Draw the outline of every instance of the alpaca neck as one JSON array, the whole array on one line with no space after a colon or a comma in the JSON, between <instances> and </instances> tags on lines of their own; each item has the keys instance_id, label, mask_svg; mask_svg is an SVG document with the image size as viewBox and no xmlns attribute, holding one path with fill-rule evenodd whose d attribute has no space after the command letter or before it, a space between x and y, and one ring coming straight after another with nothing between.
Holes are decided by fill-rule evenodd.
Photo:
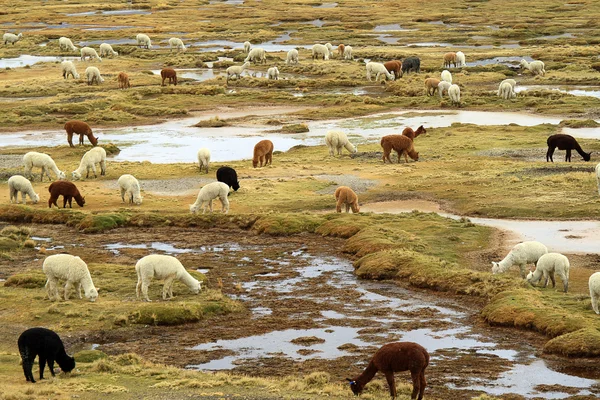
<instances>
[{"instance_id":1,"label":"alpaca neck","mask_svg":"<svg viewBox=\"0 0 600 400\"><path fill-rule=\"evenodd\" d=\"M367 383L371 381L377 372L378 370L376 366L374 365L373 361L371 361L366 368L358 377L354 379L361 387L364 387Z\"/></svg>"},{"instance_id":2,"label":"alpaca neck","mask_svg":"<svg viewBox=\"0 0 600 400\"><path fill-rule=\"evenodd\" d=\"M574 148L581 156L585 159L589 157L589 154L584 152L578 143L575 143Z\"/></svg>"},{"instance_id":3,"label":"alpaca neck","mask_svg":"<svg viewBox=\"0 0 600 400\"><path fill-rule=\"evenodd\" d=\"M499 266L501 271L505 271L510 267L513 265L513 257L512 250L505 258L498 263Z\"/></svg>"},{"instance_id":4,"label":"alpaca neck","mask_svg":"<svg viewBox=\"0 0 600 400\"><path fill-rule=\"evenodd\" d=\"M187 271L184 270L177 274L180 281L184 283L188 288L193 289L198 287L198 281L190 275Z\"/></svg>"},{"instance_id":5,"label":"alpaca neck","mask_svg":"<svg viewBox=\"0 0 600 400\"><path fill-rule=\"evenodd\" d=\"M344 146L349 152L353 153L355 152L355 148L353 144L349 142L347 142Z\"/></svg>"}]
</instances>

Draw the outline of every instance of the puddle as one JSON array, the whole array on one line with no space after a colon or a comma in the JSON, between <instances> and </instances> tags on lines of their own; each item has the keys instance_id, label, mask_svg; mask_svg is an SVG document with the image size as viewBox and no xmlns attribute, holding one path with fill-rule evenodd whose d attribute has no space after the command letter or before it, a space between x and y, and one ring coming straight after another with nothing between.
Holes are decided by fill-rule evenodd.
<instances>
[{"instance_id":1,"label":"puddle","mask_svg":"<svg viewBox=\"0 0 600 400\"><path fill-rule=\"evenodd\" d=\"M16 68L28 66L31 66L38 63L47 62L61 62L65 60L79 60L79 57L45 56L22 55L15 58L4 58L0 59L0 69L11 68Z\"/></svg>"},{"instance_id":2,"label":"puddle","mask_svg":"<svg viewBox=\"0 0 600 400\"><path fill-rule=\"evenodd\" d=\"M338 3L324 3L322 4L317 6L313 6L313 8L334 8L338 6Z\"/></svg>"},{"instance_id":3,"label":"puddle","mask_svg":"<svg viewBox=\"0 0 600 400\"><path fill-rule=\"evenodd\" d=\"M129 29L153 29L153 27L149 26L96 26L98 27L85 28L84 31L111 31ZM101 42L104 42L109 43L110 38L109 40L105 40ZM134 41L136 44L138 43Z\"/></svg>"},{"instance_id":4,"label":"puddle","mask_svg":"<svg viewBox=\"0 0 600 400\"><path fill-rule=\"evenodd\" d=\"M120 243L113 243L104 245L104 248L112 252L113 254L117 255L121 254L121 249L143 249L160 251L166 254L204 253L209 252L222 252L226 250L235 251L241 250L241 247L235 243L225 243L220 246L201 246L195 249L185 248L177 248L171 244L162 242L156 242L136 244L127 244L119 242Z\"/></svg>"},{"instance_id":5,"label":"puddle","mask_svg":"<svg viewBox=\"0 0 600 400\"><path fill-rule=\"evenodd\" d=\"M209 3L210 4L219 4L236 5L240 5L244 4L244 0L227 0L223 1L219 0L210 0Z\"/></svg>"},{"instance_id":6,"label":"puddle","mask_svg":"<svg viewBox=\"0 0 600 400\"><path fill-rule=\"evenodd\" d=\"M386 25L380 25L376 26L373 30L375 32L388 32L407 31L414 31L414 29L407 29L403 28L398 24L390 24Z\"/></svg>"},{"instance_id":7,"label":"puddle","mask_svg":"<svg viewBox=\"0 0 600 400\"><path fill-rule=\"evenodd\" d=\"M534 38L535 39L548 40L552 40L564 38L576 38L576 36L574 34L570 33L563 33L565 34L554 35L550 35L542 36Z\"/></svg>"},{"instance_id":8,"label":"puddle","mask_svg":"<svg viewBox=\"0 0 600 400\"><path fill-rule=\"evenodd\" d=\"M136 9L128 9L126 10L119 10L93 11L74 13L68 13L64 15L71 17L81 16L104 15L147 15L152 13L148 10Z\"/></svg>"},{"instance_id":9,"label":"puddle","mask_svg":"<svg viewBox=\"0 0 600 400\"><path fill-rule=\"evenodd\" d=\"M381 41L387 44L395 44L397 43L399 39L387 34L381 34L383 35L378 35L376 38Z\"/></svg>"},{"instance_id":10,"label":"puddle","mask_svg":"<svg viewBox=\"0 0 600 400\"><path fill-rule=\"evenodd\" d=\"M98 40L82 41L78 42L79 47L80 46L86 46L99 45L103 43L107 43L113 45L120 45L124 44L137 45L137 41L134 39L104 39L102 40Z\"/></svg>"},{"instance_id":11,"label":"puddle","mask_svg":"<svg viewBox=\"0 0 600 400\"><path fill-rule=\"evenodd\" d=\"M320 28L321 27L327 23L324 21L319 19L315 19L315 20L304 22L302 23L305 24L310 24L312 25Z\"/></svg>"},{"instance_id":12,"label":"puddle","mask_svg":"<svg viewBox=\"0 0 600 400\"><path fill-rule=\"evenodd\" d=\"M466 62L467 66L483 66L487 65L500 64L505 65L511 67L515 67L520 68L519 64L522 59L524 59L529 62L534 60L530 57L527 56L523 57L497 57L489 59L479 60L478 61Z\"/></svg>"},{"instance_id":13,"label":"puddle","mask_svg":"<svg viewBox=\"0 0 600 400\"><path fill-rule=\"evenodd\" d=\"M600 86L564 86L542 85L532 85L528 86L517 86L514 91L517 93L529 90L545 90L558 91L562 93L567 93L576 96L585 96L599 98L600 100Z\"/></svg>"}]
</instances>

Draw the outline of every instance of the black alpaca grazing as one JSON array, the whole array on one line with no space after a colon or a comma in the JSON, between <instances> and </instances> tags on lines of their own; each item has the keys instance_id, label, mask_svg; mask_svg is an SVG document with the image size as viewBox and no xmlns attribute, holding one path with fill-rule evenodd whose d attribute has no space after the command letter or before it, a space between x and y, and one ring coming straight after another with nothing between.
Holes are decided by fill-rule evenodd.
<instances>
[{"instance_id":1,"label":"black alpaca grazing","mask_svg":"<svg viewBox=\"0 0 600 400\"><path fill-rule=\"evenodd\" d=\"M406 371L410 370L413 383L413 390L411 395L411 399L416 399L418 394L418 400L422 400L426 385L425 370L429 363L429 355L425 348L416 343L410 342L397 342L384 345L377 351L362 374L353 379L348 379L351 389L355 395L359 395L362 391L365 385L372 380L376 373L380 371L385 374L391 397L396 400L397 395L394 376L394 372Z\"/></svg>"},{"instance_id":2,"label":"black alpaca grazing","mask_svg":"<svg viewBox=\"0 0 600 400\"><path fill-rule=\"evenodd\" d=\"M227 184L231 188L236 192L240 187L239 183L235 169L231 168L232 167L223 166L216 171L216 175L217 181Z\"/></svg>"},{"instance_id":3,"label":"black alpaca grazing","mask_svg":"<svg viewBox=\"0 0 600 400\"><path fill-rule=\"evenodd\" d=\"M574 137L564 134L555 134L550 136L547 140L548 150L546 156L546 160L553 162L553 154L556 148L560 150L566 150L566 154L565 161L571 162L571 150L575 149L582 157L586 161L590 161L591 153L585 153L580 146Z\"/></svg>"},{"instance_id":4,"label":"black alpaca grazing","mask_svg":"<svg viewBox=\"0 0 600 400\"><path fill-rule=\"evenodd\" d=\"M54 332L48 329L42 328L32 328L23 332L18 339L18 346L22 361L23 370L27 381L35 383L32 372L33 363L37 355L39 358L39 370L40 380L42 380L46 361L52 375L55 376L54 369L54 362L56 361L63 372L71 372L75 367L75 362L73 358L68 356L65 351L64 346L59 336Z\"/></svg>"}]
</instances>

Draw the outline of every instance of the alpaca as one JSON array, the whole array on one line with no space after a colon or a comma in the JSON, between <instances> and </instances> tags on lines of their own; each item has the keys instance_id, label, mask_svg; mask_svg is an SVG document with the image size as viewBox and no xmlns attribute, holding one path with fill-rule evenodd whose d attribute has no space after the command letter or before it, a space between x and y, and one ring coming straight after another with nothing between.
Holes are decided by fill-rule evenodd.
<instances>
[{"instance_id":1,"label":"alpaca","mask_svg":"<svg viewBox=\"0 0 600 400\"><path fill-rule=\"evenodd\" d=\"M351 143L350 143L345 133L341 131L328 131L326 135L325 140L327 147L328 147L330 156L333 156L336 151L341 157L343 148L345 148L351 153L357 153L357 148Z\"/></svg>"},{"instance_id":2,"label":"alpaca","mask_svg":"<svg viewBox=\"0 0 600 400\"><path fill-rule=\"evenodd\" d=\"M535 241L527 241L515 245L504 259L499 262L492 262L492 273L495 274L504 272L514 265L518 265L519 267L522 278L526 278L526 264L531 263L536 264L541 257L548 252L547 247L542 243Z\"/></svg>"},{"instance_id":3,"label":"alpaca","mask_svg":"<svg viewBox=\"0 0 600 400\"><path fill-rule=\"evenodd\" d=\"M454 52L451 52L447 53L443 56L444 62L442 66L446 68L450 68L451 63L455 68L457 65L457 54Z\"/></svg>"},{"instance_id":4,"label":"alpaca","mask_svg":"<svg viewBox=\"0 0 600 400\"><path fill-rule=\"evenodd\" d=\"M63 342L57 334L49 329L37 327L28 329L22 332L18 339L18 346L22 361L22 365L25 377L28 382L35 383L32 372L33 363L37 355L39 359L39 370L40 380L44 379L43 373L47 362L51 374L54 378L54 360L60 365L61 370L68 373L75 368L75 360L66 354Z\"/></svg>"},{"instance_id":5,"label":"alpaca","mask_svg":"<svg viewBox=\"0 0 600 400\"><path fill-rule=\"evenodd\" d=\"M338 58L342 59L344 55L345 50L345 46L344 44L340 44L337 49L338 54Z\"/></svg>"},{"instance_id":6,"label":"alpaca","mask_svg":"<svg viewBox=\"0 0 600 400\"><path fill-rule=\"evenodd\" d=\"M565 294L568 290L569 274L570 264L567 257L559 253L546 253L539 258L537 262L535 271L528 273L526 280L532 284L532 285L544 278L544 287L546 287L549 279L551 279L553 289L556 285L555 278L555 274L560 277L563 283L564 290Z\"/></svg>"},{"instance_id":7,"label":"alpaca","mask_svg":"<svg viewBox=\"0 0 600 400\"><path fill-rule=\"evenodd\" d=\"M337 202L336 207L336 212L341 213L342 209L342 205L345 205L346 213L348 213L351 207L354 214L359 212L358 198L356 194L350 187L345 186L341 186L335 190L335 197Z\"/></svg>"},{"instance_id":8,"label":"alpaca","mask_svg":"<svg viewBox=\"0 0 600 400\"><path fill-rule=\"evenodd\" d=\"M65 123L64 128L67 133L67 140L70 147L74 147L72 140L74 134L79 134L79 144L82 145L84 144L84 134L93 146L97 146L98 140L93 134L90 126L85 122L77 120L72 120Z\"/></svg>"},{"instance_id":9,"label":"alpaca","mask_svg":"<svg viewBox=\"0 0 600 400\"><path fill-rule=\"evenodd\" d=\"M272 164L273 144L270 140L262 140L257 143L254 148L254 152L252 164L255 169L258 166L260 161L260 167L264 165Z\"/></svg>"},{"instance_id":10,"label":"alpaca","mask_svg":"<svg viewBox=\"0 0 600 400\"><path fill-rule=\"evenodd\" d=\"M169 86L172 82L176 87L177 85L177 76L176 71L172 68L163 68L161 71L161 75L162 81L161 86L165 86L165 81L168 77L169 81Z\"/></svg>"},{"instance_id":11,"label":"alpaca","mask_svg":"<svg viewBox=\"0 0 600 400\"><path fill-rule=\"evenodd\" d=\"M395 74L394 75L395 79L401 78L403 76L402 67L402 62L398 60L393 60L384 63L385 68L389 71L388 72Z\"/></svg>"},{"instance_id":12,"label":"alpaca","mask_svg":"<svg viewBox=\"0 0 600 400\"><path fill-rule=\"evenodd\" d=\"M118 75L118 81L119 87L120 89L131 88L131 86L128 74L127 74L124 72L120 72Z\"/></svg>"},{"instance_id":13,"label":"alpaca","mask_svg":"<svg viewBox=\"0 0 600 400\"><path fill-rule=\"evenodd\" d=\"M427 96L431 96L435 95L436 92L440 83L440 80L435 78L429 78L425 80L425 85L427 93Z\"/></svg>"},{"instance_id":14,"label":"alpaca","mask_svg":"<svg viewBox=\"0 0 600 400\"><path fill-rule=\"evenodd\" d=\"M588 153L584 152L574 137L566 134L555 134L548 137L547 142L548 148L546 156L546 162L550 161L553 162L553 154L556 148L560 150L566 150L565 162L571 162L571 150L575 149L582 157L584 161L590 161L591 156L592 152Z\"/></svg>"},{"instance_id":15,"label":"alpaca","mask_svg":"<svg viewBox=\"0 0 600 400\"><path fill-rule=\"evenodd\" d=\"M430 358L427 350L417 343L409 342L396 342L384 345L377 351L362 374L353 379L348 379L350 383L350 388L355 395L359 395L363 390L365 385L372 380L376 373L380 371L385 374L391 397L396 400L397 395L395 383L394 372L398 372L410 370L413 383L413 390L411 395L411 399L415 399L422 400L426 385L425 370L429 363Z\"/></svg>"},{"instance_id":16,"label":"alpaca","mask_svg":"<svg viewBox=\"0 0 600 400\"><path fill-rule=\"evenodd\" d=\"M70 208L72 208L72 199L75 198L77 204L81 207L83 207L85 203L85 198L81 196L81 195L75 184L67 181L54 181L49 187L50 197L48 201L49 208L51 208L53 203L58 208L57 200L60 195L63 195L63 208L65 208L68 201Z\"/></svg>"},{"instance_id":17,"label":"alpaca","mask_svg":"<svg viewBox=\"0 0 600 400\"><path fill-rule=\"evenodd\" d=\"M138 281L136 287L136 296L139 300L141 294L146 302L150 302L148 295L148 288L152 279L155 278L160 280L164 280L162 295L163 300L167 300L167 294L171 300L173 297L172 287L175 280L182 281L195 295L200 292L202 283L189 274L179 260L174 257L167 255L152 254L142 258L136 263L135 268L138 277Z\"/></svg>"},{"instance_id":18,"label":"alpaca","mask_svg":"<svg viewBox=\"0 0 600 400\"><path fill-rule=\"evenodd\" d=\"M422 125L418 127L416 131L413 131L413 129L409 127L407 127L403 130L402 135L408 137L413 140L418 136L422 134L426 134L427 132L425 128Z\"/></svg>"},{"instance_id":19,"label":"alpaca","mask_svg":"<svg viewBox=\"0 0 600 400\"><path fill-rule=\"evenodd\" d=\"M386 158L391 164L390 154L392 150L396 151L398 155L398 163L400 163L400 159L402 154L404 154L405 162L408 162L407 155L411 157L414 161L418 161L418 152L415 151L414 146L412 139L406 136L400 135L387 135L382 138L380 143L383 149L383 161L385 164Z\"/></svg>"},{"instance_id":20,"label":"alpaca","mask_svg":"<svg viewBox=\"0 0 600 400\"><path fill-rule=\"evenodd\" d=\"M226 184L236 192L240 187L238 179L236 170L228 166L224 166L219 168L216 172L216 177L218 182L221 182Z\"/></svg>"}]
</instances>

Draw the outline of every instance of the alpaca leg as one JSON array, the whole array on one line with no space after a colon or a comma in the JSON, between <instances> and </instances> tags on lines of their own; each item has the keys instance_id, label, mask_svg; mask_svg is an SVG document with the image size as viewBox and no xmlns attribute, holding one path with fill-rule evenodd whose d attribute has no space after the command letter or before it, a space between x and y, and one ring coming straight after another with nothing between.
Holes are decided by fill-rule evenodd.
<instances>
[{"instance_id":1,"label":"alpaca leg","mask_svg":"<svg viewBox=\"0 0 600 400\"><path fill-rule=\"evenodd\" d=\"M339 198L336 203L336 212L341 213L342 209L341 210L342 202Z\"/></svg>"},{"instance_id":2,"label":"alpaca leg","mask_svg":"<svg viewBox=\"0 0 600 400\"><path fill-rule=\"evenodd\" d=\"M94 164L93 163L91 167L94 174L94 177L97 178L97 171L95 165L96 164ZM89 168L88 171L89 173Z\"/></svg>"},{"instance_id":3,"label":"alpaca leg","mask_svg":"<svg viewBox=\"0 0 600 400\"><path fill-rule=\"evenodd\" d=\"M520 273L522 278L525 279L526 277L526 264L519 264Z\"/></svg>"},{"instance_id":4,"label":"alpaca leg","mask_svg":"<svg viewBox=\"0 0 600 400\"><path fill-rule=\"evenodd\" d=\"M142 284L142 282L141 277L138 277L138 281L136 287L136 298L140 299L140 292Z\"/></svg>"},{"instance_id":5,"label":"alpaca leg","mask_svg":"<svg viewBox=\"0 0 600 400\"><path fill-rule=\"evenodd\" d=\"M25 192L21 192L22 194L22 203L25 204L26 204L26 194ZM17 202L18 198L17 200L18 193L19 192L16 192L14 198L15 196L15 202ZM12 194L11 196L11 204L12 202Z\"/></svg>"},{"instance_id":6,"label":"alpaca leg","mask_svg":"<svg viewBox=\"0 0 600 400\"><path fill-rule=\"evenodd\" d=\"M63 208L66 208L67 201L67 197L65 194L63 197Z\"/></svg>"},{"instance_id":7,"label":"alpaca leg","mask_svg":"<svg viewBox=\"0 0 600 400\"><path fill-rule=\"evenodd\" d=\"M420 393L420 389L421 377L420 378L421 372L419 371L411 371L411 376L413 384L413 390L411 395L411 399L416 399L418 394Z\"/></svg>"},{"instance_id":8,"label":"alpaca leg","mask_svg":"<svg viewBox=\"0 0 600 400\"><path fill-rule=\"evenodd\" d=\"M46 360L45 356L40 353L38 356L39 360L39 379L41 380L45 379L43 377L43 373L45 368Z\"/></svg>"},{"instance_id":9,"label":"alpaca leg","mask_svg":"<svg viewBox=\"0 0 600 400\"><path fill-rule=\"evenodd\" d=\"M172 285L174 278L174 276L171 276L166 278L164 283L162 295L163 300L166 300L167 296L167 295L169 292L170 286ZM169 297L172 298L172 297L173 296Z\"/></svg>"},{"instance_id":10,"label":"alpaca leg","mask_svg":"<svg viewBox=\"0 0 600 400\"><path fill-rule=\"evenodd\" d=\"M67 281L64 288L64 297L65 301L68 301L70 296L70 292L73 285L72 285L71 281Z\"/></svg>"},{"instance_id":11,"label":"alpaca leg","mask_svg":"<svg viewBox=\"0 0 600 400\"><path fill-rule=\"evenodd\" d=\"M426 386L425 369L423 369L420 374L420 388L418 398L418 400L422 400L423 399L424 391Z\"/></svg>"},{"instance_id":12,"label":"alpaca leg","mask_svg":"<svg viewBox=\"0 0 600 400\"><path fill-rule=\"evenodd\" d=\"M547 163L549 161L553 162L553 154L555 150L555 148L553 147L549 147L547 151L546 158Z\"/></svg>"},{"instance_id":13,"label":"alpaca leg","mask_svg":"<svg viewBox=\"0 0 600 400\"><path fill-rule=\"evenodd\" d=\"M84 298L82 297L81 286L81 282L77 282L76 285L75 283L76 289L78 293L79 299L80 299Z\"/></svg>"},{"instance_id":14,"label":"alpaca leg","mask_svg":"<svg viewBox=\"0 0 600 400\"><path fill-rule=\"evenodd\" d=\"M555 288L556 286L555 275L554 271L551 271L549 274L549 276L552 282L552 287Z\"/></svg>"},{"instance_id":15,"label":"alpaca leg","mask_svg":"<svg viewBox=\"0 0 600 400\"><path fill-rule=\"evenodd\" d=\"M388 384L390 395L394 400L396 397L396 389L394 375L392 371L387 371L385 374L386 379Z\"/></svg>"},{"instance_id":16,"label":"alpaca leg","mask_svg":"<svg viewBox=\"0 0 600 400\"><path fill-rule=\"evenodd\" d=\"M566 293L568 290L568 278L565 274L561 273L560 272L559 276L561 279L561 280L563 283L564 292Z\"/></svg>"},{"instance_id":17,"label":"alpaca leg","mask_svg":"<svg viewBox=\"0 0 600 400\"><path fill-rule=\"evenodd\" d=\"M120 189L121 193L122 201L124 204L125 200L125 196L126 190L123 188Z\"/></svg>"},{"instance_id":18,"label":"alpaca leg","mask_svg":"<svg viewBox=\"0 0 600 400\"><path fill-rule=\"evenodd\" d=\"M55 377L54 366L54 362L55 360L51 357L47 359L47 361L48 367L52 376Z\"/></svg>"},{"instance_id":19,"label":"alpaca leg","mask_svg":"<svg viewBox=\"0 0 600 400\"><path fill-rule=\"evenodd\" d=\"M598 295L594 290L594 288L590 288L590 293L592 308L596 314L600 314L600 311L598 301Z\"/></svg>"},{"instance_id":20,"label":"alpaca leg","mask_svg":"<svg viewBox=\"0 0 600 400\"><path fill-rule=\"evenodd\" d=\"M69 205L69 207L72 208L72 196L68 196L68 200L67 198Z\"/></svg>"},{"instance_id":21,"label":"alpaca leg","mask_svg":"<svg viewBox=\"0 0 600 400\"><path fill-rule=\"evenodd\" d=\"M268 160L268 164L271 165L272 165L272 151L267 154Z\"/></svg>"},{"instance_id":22,"label":"alpaca leg","mask_svg":"<svg viewBox=\"0 0 600 400\"><path fill-rule=\"evenodd\" d=\"M567 149L566 152L565 162L566 161L571 162L571 149Z\"/></svg>"},{"instance_id":23,"label":"alpaca leg","mask_svg":"<svg viewBox=\"0 0 600 400\"><path fill-rule=\"evenodd\" d=\"M71 132L67 133L67 140L69 144L70 147L74 147L72 140L73 138L73 134L74 133Z\"/></svg>"},{"instance_id":24,"label":"alpaca leg","mask_svg":"<svg viewBox=\"0 0 600 400\"><path fill-rule=\"evenodd\" d=\"M222 213L223 211L226 215L228 213L229 209L229 202L227 196L224 196L226 197L220 199L222 204Z\"/></svg>"},{"instance_id":25,"label":"alpaca leg","mask_svg":"<svg viewBox=\"0 0 600 400\"><path fill-rule=\"evenodd\" d=\"M143 282L142 285L142 294L145 301L150 302L152 302L151 301L148 296L148 292L149 282Z\"/></svg>"},{"instance_id":26,"label":"alpaca leg","mask_svg":"<svg viewBox=\"0 0 600 400\"><path fill-rule=\"evenodd\" d=\"M401 151L397 151L399 150L395 151L397 152L397 161L398 165L400 163L401 155Z\"/></svg>"},{"instance_id":27,"label":"alpaca leg","mask_svg":"<svg viewBox=\"0 0 600 400\"><path fill-rule=\"evenodd\" d=\"M345 206L346 213L349 213L350 209L350 204L346 203Z\"/></svg>"},{"instance_id":28,"label":"alpaca leg","mask_svg":"<svg viewBox=\"0 0 600 400\"><path fill-rule=\"evenodd\" d=\"M84 145L84 142L83 135L81 132L79 135L79 145Z\"/></svg>"},{"instance_id":29,"label":"alpaca leg","mask_svg":"<svg viewBox=\"0 0 600 400\"><path fill-rule=\"evenodd\" d=\"M213 199L212 199L208 202L210 213L214 212L213 211Z\"/></svg>"},{"instance_id":30,"label":"alpaca leg","mask_svg":"<svg viewBox=\"0 0 600 400\"><path fill-rule=\"evenodd\" d=\"M21 350L20 348L20 353L22 360L22 366L25 377L27 382L30 382L35 383L32 372L33 364L34 359L31 359L30 355L30 351L26 346L25 349ZM34 357L35 359L35 354Z\"/></svg>"}]
</instances>

